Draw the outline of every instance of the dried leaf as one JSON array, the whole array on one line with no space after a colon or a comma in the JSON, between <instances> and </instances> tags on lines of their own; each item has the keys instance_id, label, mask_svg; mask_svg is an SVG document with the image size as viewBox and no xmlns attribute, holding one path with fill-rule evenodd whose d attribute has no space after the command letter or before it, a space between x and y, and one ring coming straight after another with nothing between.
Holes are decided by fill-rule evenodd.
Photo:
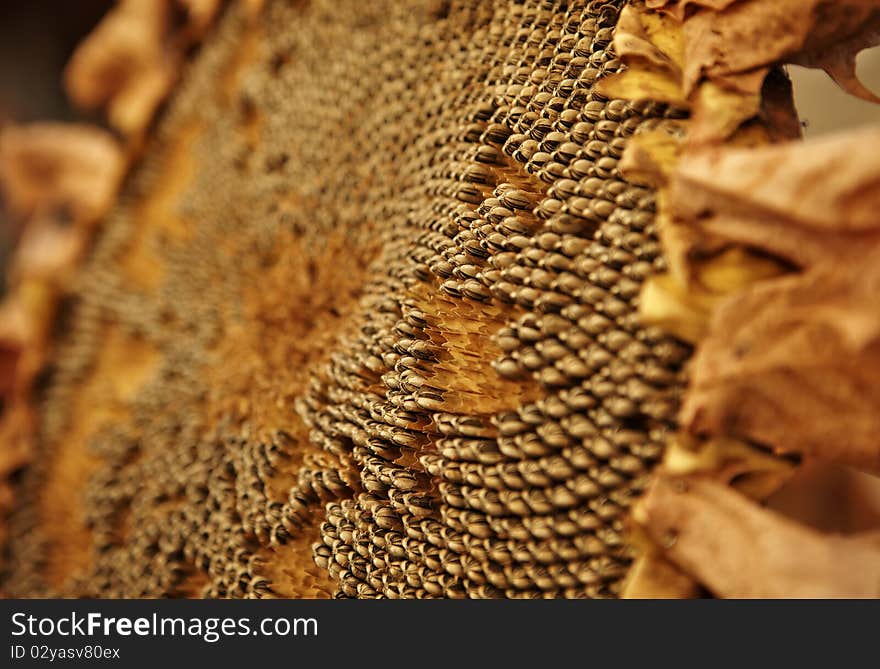
<instances>
[{"instance_id":1,"label":"dried leaf","mask_svg":"<svg viewBox=\"0 0 880 669\"><path fill-rule=\"evenodd\" d=\"M614 36L615 53L628 65L628 69L616 75L599 80L595 87L606 96L632 100L652 100L687 106L687 99L681 87L682 75L681 69L682 59L681 28L674 20L660 14L648 14L628 4L622 12Z\"/></svg>"},{"instance_id":2,"label":"dried leaf","mask_svg":"<svg viewBox=\"0 0 880 669\"><path fill-rule=\"evenodd\" d=\"M693 221L702 233L753 247L802 267L833 259L843 263L853 256L863 255L867 245L880 241L880 133L878 127L861 130L806 142L790 143L753 149L718 149L689 154L682 159L671 184L670 207L676 220Z\"/></svg>"},{"instance_id":3,"label":"dried leaf","mask_svg":"<svg viewBox=\"0 0 880 669\"><path fill-rule=\"evenodd\" d=\"M660 327L689 343L696 344L704 339L708 332L711 315L728 294L741 290L759 280L779 275L782 267L775 261L748 253L740 248L730 248L696 264L687 262L687 255L694 246L694 237L688 234L688 228L682 225L673 225L668 228L674 234L663 234L664 244L670 251L670 273L650 277L645 283L640 296L640 315L645 322Z\"/></svg>"},{"instance_id":4,"label":"dried leaf","mask_svg":"<svg viewBox=\"0 0 880 669\"><path fill-rule=\"evenodd\" d=\"M822 534L803 527L759 506L723 484L698 476L679 478L663 475L656 479L645 498L638 505L637 515L643 522L643 527L658 547L665 547L665 557L696 578L715 595L734 598L795 598L880 597L880 533L844 537Z\"/></svg>"},{"instance_id":5,"label":"dried leaf","mask_svg":"<svg viewBox=\"0 0 880 669\"><path fill-rule=\"evenodd\" d=\"M683 45L678 36L680 32L679 27L673 22L661 15L641 12L632 5L627 5L621 12L614 34L614 49L618 57L643 60L665 70L679 78L683 61Z\"/></svg>"},{"instance_id":6,"label":"dried leaf","mask_svg":"<svg viewBox=\"0 0 880 669\"><path fill-rule=\"evenodd\" d=\"M880 42L880 11L875 0L745 0L732 3L720 10L704 9L686 19L684 25L685 56L683 85L689 96L705 78L721 86L746 92L757 93L761 86L755 84L772 65L785 62L798 63L822 68L829 72L839 84L855 95L876 101L876 97L859 83L855 74L855 56L861 50ZM741 79L742 74L751 74L753 79Z\"/></svg>"},{"instance_id":7,"label":"dried leaf","mask_svg":"<svg viewBox=\"0 0 880 669\"><path fill-rule=\"evenodd\" d=\"M860 98L876 103L880 102L880 97L865 86L858 78L856 72L856 57L860 51L880 44L880 9L875 1L854 2L850 1L844 3L832 2L826 3L817 9L817 27L804 50L792 59L793 63L825 70L843 89Z\"/></svg>"},{"instance_id":8,"label":"dried leaf","mask_svg":"<svg viewBox=\"0 0 880 669\"><path fill-rule=\"evenodd\" d=\"M720 304L714 316L708 337L702 343L694 359L691 388L683 405L681 425L696 435L732 434L770 445L780 452L803 452L880 472L880 388L876 381L880 372L880 246L862 260L841 265L827 264L810 271L760 283Z\"/></svg>"},{"instance_id":9,"label":"dried leaf","mask_svg":"<svg viewBox=\"0 0 880 669\"><path fill-rule=\"evenodd\" d=\"M646 0L646 6L650 9L661 10L671 14L679 20L684 20L689 8L699 8L697 7L709 8L718 11L726 8L739 0Z\"/></svg>"},{"instance_id":10,"label":"dried leaf","mask_svg":"<svg viewBox=\"0 0 880 669\"><path fill-rule=\"evenodd\" d=\"M625 599L689 599L696 598L700 591L699 584L672 564L658 555L651 553L641 555L634 563L628 575L621 597Z\"/></svg>"},{"instance_id":11,"label":"dried leaf","mask_svg":"<svg viewBox=\"0 0 880 669\"><path fill-rule=\"evenodd\" d=\"M168 94L177 79L188 49L205 35L219 11L221 0L120 0L73 54L65 73L65 85L73 101L85 109L105 108L110 123L125 134L137 134L145 129L162 101ZM179 24L173 21L172 13L175 4L186 11L187 20ZM249 2L248 11L257 10L257 3Z\"/></svg>"},{"instance_id":12,"label":"dried leaf","mask_svg":"<svg viewBox=\"0 0 880 669\"><path fill-rule=\"evenodd\" d=\"M596 90L607 97L629 100L648 100L684 106L688 104L681 88L680 80L675 77L664 69L649 65L645 65L640 68L631 68L613 76L598 81L595 86Z\"/></svg>"},{"instance_id":13,"label":"dried leaf","mask_svg":"<svg viewBox=\"0 0 880 669\"><path fill-rule=\"evenodd\" d=\"M684 157L672 182L670 205L676 221L699 232L691 253L699 251L704 240L716 246L719 239L746 246L799 267L804 271L742 287L717 306L709 331L694 360L691 389L684 403L682 422L692 433L710 435L731 434L768 444L783 452L799 451L880 471L880 390L873 380L880 371L880 217L876 214L880 207L880 130L868 129L825 139L750 150L710 150Z\"/></svg>"},{"instance_id":14,"label":"dried leaf","mask_svg":"<svg viewBox=\"0 0 880 669\"><path fill-rule=\"evenodd\" d=\"M0 186L8 204L14 213L23 218L30 218L38 214L62 218L67 223L96 219L104 213L112 203L123 169L123 158L119 146L109 133L90 126L47 123L38 123L26 126L9 126L0 131Z\"/></svg>"},{"instance_id":15,"label":"dried leaf","mask_svg":"<svg viewBox=\"0 0 880 669\"><path fill-rule=\"evenodd\" d=\"M880 472L880 392L871 380L880 376L880 271L878 130L815 144L767 147L772 142L800 137L789 84L776 65L783 60L813 58L822 68L837 67L839 80L853 72L855 52L876 39L873 12L863 3L844 3L844 10L814 1L818 15L788 2L775 3L744 0L738 3L654 2L648 4L684 20L683 90L692 115L684 149L661 163L651 137L636 140L620 165L640 182L660 187L658 227L670 273L650 279L642 290L640 311L644 320L698 345L681 419L682 431L669 446L654 492L634 510L633 519L650 530L626 587L628 596L664 596L688 581L666 558L722 596L791 596L877 596L877 580L857 585L821 566L810 579L784 578L785 571L811 567L810 559L800 565L781 548L778 561L756 566L730 563L713 573L724 547L706 531L717 524L708 516L714 497L696 500L676 517L671 486L656 500L671 476L704 472L702 483L729 498L730 506L717 512L731 521L735 505L751 505L729 487L753 498L766 499L792 477L793 463L747 445L768 444L778 453L797 453L846 462ZM744 555L762 540L758 527L742 527L731 555ZM867 549L833 546L863 560L880 558L880 540ZM840 540L809 536L815 553ZM775 528L767 531L767 542L788 540ZM695 148L724 140L729 147L708 151ZM748 583L734 581L739 570L754 578ZM811 533L788 522L792 532ZM679 483L681 496L687 495L687 484Z\"/></svg>"},{"instance_id":16,"label":"dried leaf","mask_svg":"<svg viewBox=\"0 0 880 669\"><path fill-rule=\"evenodd\" d=\"M608 96L637 100L645 99L666 102L692 111L687 140L689 145L724 141L734 135L741 126L751 119L762 116L765 123L781 120L778 96L772 99L771 110L765 110L761 93L769 74L776 71L769 66L729 74L723 81L693 81L688 87L684 72L689 63L685 40L690 21L682 25L678 19L629 4L622 13L614 38L615 51L628 67L622 72L597 82L598 90ZM781 105L792 118L796 119L789 92L789 103ZM784 124L789 129L794 121ZM767 136L780 134L774 130Z\"/></svg>"},{"instance_id":17,"label":"dried leaf","mask_svg":"<svg viewBox=\"0 0 880 669\"><path fill-rule=\"evenodd\" d=\"M691 130L689 139L692 144L708 143L718 139L726 139L733 135L740 126L758 114L761 108L761 97L759 92L744 94L738 91L719 86L713 82L707 82L697 90L692 116ZM762 87L759 81L758 90ZM761 79L766 76L762 72Z\"/></svg>"}]
</instances>

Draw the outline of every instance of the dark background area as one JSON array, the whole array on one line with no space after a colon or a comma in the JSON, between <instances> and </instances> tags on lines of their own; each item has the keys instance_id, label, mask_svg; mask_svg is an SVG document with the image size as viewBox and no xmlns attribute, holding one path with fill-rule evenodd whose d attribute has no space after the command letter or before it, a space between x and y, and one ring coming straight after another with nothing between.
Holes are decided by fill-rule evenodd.
<instances>
[{"instance_id":1,"label":"dark background area","mask_svg":"<svg viewBox=\"0 0 880 669\"><path fill-rule=\"evenodd\" d=\"M12 120L19 122L49 119L73 120L81 117L68 105L62 84L62 73L64 65L77 44L95 25L112 4L113 0L0 0L0 122Z\"/></svg>"}]
</instances>

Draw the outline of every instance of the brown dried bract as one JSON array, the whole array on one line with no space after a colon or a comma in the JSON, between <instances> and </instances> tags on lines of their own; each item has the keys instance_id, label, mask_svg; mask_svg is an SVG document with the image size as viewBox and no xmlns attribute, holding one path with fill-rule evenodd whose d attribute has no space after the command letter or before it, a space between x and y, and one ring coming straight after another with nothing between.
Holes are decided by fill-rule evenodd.
<instances>
[{"instance_id":1,"label":"brown dried bract","mask_svg":"<svg viewBox=\"0 0 880 669\"><path fill-rule=\"evenodd\" d=\"M666 11L682 21L690 8L692 10L699 7L708 8L718 11L725 9L739 0L646 0L645 5L650 9Z\"/></svg>"},{"instance_id":2,"label":"brown dried bract","mask_svg":"<svg viewBox=\"0 0 880 669\"><path fill-rule=\"evenodd\" d=\"M683 141L661 133L644 133L629 147L621 165L630 177L660 187L658 222L670 272L650 280L641 293L642 317L698 345L680 421L682 429L669 449L654 490L632 516L642 553L628 581L627 596L686 596L690 585L673 564L720 596L876 596L876 582L854 583L846 574L860 560L877 560L876 544L869 539L828 537L767 516L747 498L764 500L789 477L793 463L766 454L740 459L736 451L750 452L748 444L765 444L778 454L796 453L879 472L880 395L873 389L880 366L877 311L880 283L878 234L878 131L872 130L810 143L767 144L798 136L788 83L777 66L787 61L825 69L853 94L876 100L854 77L855 53L878 41L876 2L755 2L647 2L647 6L683 22L677 38L645 43L652 22L668 21L634 4L631 20L620 24L614 44L630 67L626 76L608 79L604 90L639 99L666 87L692 112ZM669 495L671 475L692 475L699 470L714 493L686 498L689 483L678 479L679 498ZM773 553L765 562L748 560L755 541ZM659 48L676 68L656 57L648 46Z\"/></svg>"},{"instance_id":3,"label":"brown dried bract","mask_svg":"<svg viewBox=\"0 0 880 669\"><path fill-rule=\"evenodd\" d=\"M880 100L855 77L855 58L860 50L880 43L880 10L872 0L848 0L842 3L825 0L768 2L761 0L738 1L656 0L645 5L633 4L624 9L614 39L615 50L629 69L597 84L605 94L627 99L664 101L692 111L688 142L692 145L724 142L751 119L790 116L790 93L782 77L768 78L778 65L793 63L825 69L848 92L871 101ZM785 136L794 137L797 133L786 125ZM782 95L766 86L779 89L781 83Z\"/></svg>"},{"instance_id":4,"label":"brown dried bract","mask_svg":"<svg viewBox=\"0 0 880 669\"><path fill-rule=\"evenodd\" d=\"M824 69L844 88L854 95L873 101L880 100L859 82L855 73L855 57L859 51L880 42L880 9L874 0L749 0L731 3L711 3L728 6L698 11L684 20L684 88L689 95L702 80L709 80L725 88L756 93L770 67L781 62L796 63ZM688 5L687 1L676 3L681 7Z\"/></svg>"},{"instance_id":5,"label":"brown dried bract","mask_svg":"<svg viewBox=\"0 0 880 669\"><path fill-rule=\"evenodd\" d=\"M880 129L870 128L814 140L750 149L719 148L685 155L677 167L670 187L670 212L676 219L693 224L703 235L719 237L764 251L804 269L823 261L843 262L865 254L868 246L880 242L880 189L876 188L880 180Z\"/></svg>"},{"instance_id":6,"label":"brown dried bract","mask_svg":"<svg viewBox=\"0 0 880 669\"><path fill-rule=\"evenodd\" d=\"M26 219L41 215L60 216L67 221L94 220L104 213L113 202L123 167L122 155L117 143L107 132L90 126L47 123L38 123L26 126L8 126L0 134L0 185L6 202L14 214Z\"/></svg>"},{"instance_id":7,"label":"brown dried bract","mask_svg":"<svg viewBox=\"0 0 880 669\"><path fill-rule=\"evenodd\" d=\"M203 37L221 7L221 0L120 0L75 52L65 74L65 82L69 95L76 104L86 109L104 108L113 127L128 135L140 133L146 128L158 106L168 94L176 81L188 50ZM184 10L186 18L182 25L174 24L175 5Z\"/></svg>"},{"instance_id":8,"label":"brown dried bract","mask_svg":"<svg viewBox=\"0 0 880 669\"><path fill-rule=\"evenodd\" d=\"M880 593L880 536L877 532L848 536L826 535L801 526L759 506L726 486L706 478L695 476L681 478L659 476L635 511L646 519L646 529L654 541L665 548L667 558L703 583L714 595L737 598L793 598L878 597Z\"/></svg>"},{"instance_id":9,"label":"brown dried bract","mask_svg":"<svg viewBox=\"0 0 880 669\"><path fill-rule=\"evenodd\" d=\"M717 150L684 157L673 180L670 206L676 219L697 230L700 239L740 244L790 263L802 271L763 281L727 298L715 311L707 338L697 352L693 369L692 386L683 410L683 426L698 434L732 434L772 445L780 451L801 451L832 459L842 459L871 470L880 470L880 452L875 439L880 430L880 396L873 381L880 369L880 319L877 308L880 285L880 219L877 215L880 168L876 148L880 143L880 132L872 129L825 140L746 151ZM699 253L700 240L690 252Z\"/></svg>"},{"instance_id":10,"label":"brown dried bract","mask_svg":"<svg viewBox=\"0 0 880 669\"><path fill-rule=\"evenodd\" d=\"M691 386L683 408L683 427L697 434L733 434L771 445L779 452L807 452L828 459L839 460L880 472L880 449L876 438L880 431L880 395L876 382L880 367L880 320L877 297L880 286L880 252L877 248L862 261L836 266L827 264L807 273L761 283L723 303L715 313L708 337L696 353Z\"/></svg>"}]
</instances>

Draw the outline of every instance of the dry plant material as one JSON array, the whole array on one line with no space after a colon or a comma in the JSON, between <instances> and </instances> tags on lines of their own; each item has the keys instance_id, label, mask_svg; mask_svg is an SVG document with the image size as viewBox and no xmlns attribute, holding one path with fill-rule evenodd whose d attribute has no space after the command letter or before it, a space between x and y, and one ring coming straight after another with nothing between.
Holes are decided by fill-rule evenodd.
<instances>
[{"instance_id":1,"label":"dry plant material","mask_svg":"<svg viewBox=\"0 0 880 669\"><path fill-rule=\"evenodd\" d=\"M0 133L0 186L9 220L25 221L17 252L7 278L9 288L0 309L0 398L3 404L0 419L0 543L6 539L5 517L11 509L14 496L6 477L24 466L31 455L35 428L31 394L34 379L43 367L49 354L52 323L58 296L86 248L95 224L112 205L123 173L123 156L118 144L107 132L88 126L43 123L26 126L7 126Z\"/></svg>"},{"instance_id":2,"label":"dry plant material","mask_svg":"<svg viewBox=\"0 0 880 669\"><path fill-rule=\"evenodd\" d=\"M565 10L539 3L313 2L237 3L230 7L170 100L141 164L135 169L78 277L34 426L36 450L21 487L23 503L11 517L10 563L3 585L10 594L91 596L614 597L639 552L628 586L666 595L696 596L704 584L718 594L761 593L763 579L780 571L778 559L757 567L754 584L737 581L728 563L712 581L702 571L716 545L699 541L719 515L739 525L736 541L765 530L784 546L820 552L823 538L761 514L742 494L762 500L790 476L796 462L748 444L761 421L732 431L726 396L744 385L715 358L701 362L705 406L687 425L697 437L677 429L690 347L671 335L702 346L739 330L714 330L728 304L771 286L788 286L796 259L725 235L704 207L722 216L758 211L783 227L816 224L777 212L762 199L726 206L715 191L687 203L678 193L707 169L695 149L728 139L738 147L762 146L797 134L784 76L765 67L692 81L691 22L700 15L758 3L650 3L667 14L617 0L597 0ZM187 41L167 21L168 4L126 1L76 57L69 73L89 103L106 106L116 127L137 135L170 88ZM214 2L190 2L187 29L199 34L218 8ZM873 329L873 320L838 322L841 348ZM842 539L851 566L869 560L873 539ZM676 505L664 487L674 473L694 478ZM664 468L628 533L626 523L661 460ZM757 310L750 338L759 343L778 327ZM864 584L834 575L830 590L862 594ZM759 374L771 374L781 357L756 356ZM114 53L124 66L119 77L91 77L109 67ZM856 268L830 287L850 290ZM138 34L129 52L120 34ZM834 299L808 291L810 304Z\"/></svg>"},{"instance_id":3,"label":"dry plant material","mask_svg":"<svg viewBox=\"0 0 880 669\"><path fill-rule=\"evenodd\" d=\"M222 0L120 0L74 53L65 73L66 88L74 103L86 109L103 109L112 127L126 135L138 135L144 132L161 102L166 98L179 76L189 49L202 39L221 8ZM185 21L178 20L182 12Z\"/></svg>"},{"instance_id":4,"label":"dry plant material","mask_svg":"<svg viewBox=\"0 0 880 669\"><path fill-rule=\"evenodd\" d=\"M788 478L785 464L746 446L761 443L778 454L794 453L880 472L880 451L876 443L880 398L872 388L878 371L877 311L877 149L880 137L875 129L815 142L760 146L794 134L773 66L785 61L825 67L849 91L870 98L853 76L855 54L878 39L876 3L778 3L741 1L726 3L648 3L668 13L660 16L633 5L631 21L620 23L615 40L632 61L630 95L651 95L651 84L661 80L693 114L685 125L644 134L629 146L622 164L628 177L660 188L658 222L670 271L648 281L641 295L643 318L697 345L690 385L680 417L682 430L668 450L656 488L669 473L692 476L677 485L697 485L694 471L734 487L752 499L765 500ZM630 596L653 596L688 590L668 559L710 587L719 581L706 578L718 560L728 559L753 580L752 590L717 587L717 594L739 596L797 596L804 591L839 596L877 593L845 584L846 574L832 574L834 559L813 571L800 569L801 590L772 571L779 565L743 565L745 549L716 545L711 521L690 532L686 546L693 559L676 552L662 525L671 498L655 490L636 510L634 532L643 552L626 588ZM877 559L871 543L815 537L810 541L831 557L852 547L855 554ZM777 553L797 562L797 542L780 529ZM727 491L737 503L724 510L736 523L738 510L757 506ZM646 27L661 23L664 41L652 37ZM612 77L604 87L613 92L623 81ZM743 548L757 525L741 531ZM631 39L639 30L647 39L640 44Z\"/></svg>"},{"instance_id":5,"label":"dry plant material","mask_svg":"<svg viewBox=\"0 0 880 669\"><path fill-rule=\"evenodd\" d=\"M680 114L661 104L608 100L593 85L621 67L610 42L623 1L603 0L565 10L536 3L374 3L315 0L309 3L268 2L257 18L241 3L230 7L193 62L79 276L38 417L38 449L21 486L25 503L12 517L11 561L3 587L13 595L56 594L110 596L609 597L618 595L633 552L624 540L623 520L660 458L678 409L689 348L638 319L636 299L645 280L664 267L654 224L654 192L622 178L617 167L628 139L639 129Z\"/></svg>"},{"instance_id":6,"label":"dry plant material","mask_svg":"<svg viewBox=\"0 0 880 669\"><path fill-rule=\"evenodd\" d=\"M0 133L0 183L5 203L11 214L21 218L60 217L66 225L84 221L93 222L105 212L113 202L123 166L121 152L109 133L90 126L46 123L39 123L26 126L7 126Z\"/></svg>"},{"instance_id":7,"label":"dry plant material","mask_svg":"<svg viewBox=\"0 0 880 669\"><path fill-rule=\"evenodd\" d=\"M0 184L8 214L23 231L7 281L9 287L0 312L0 329L3 333L2 397L4 401L0 424L11 459L18 469L36 437L32 415L32 382L46 362L51 346L50 335L57 308L101 218L114 203L126 169L137 156L138 140L176 79L188 49L205 35L221 5L220 0L121 0L74 55L65 75L67 89L74 102L87 109L104 108L111 126L128 136L124 143L101 128L80 124L37 123L26 126L6 126L0 134ZM177 4L186 13L187 21L171 30L172 12ZM247 2L252 17L259 11L259 2ZM11 499L11 491L3 488L3 500ZM0 482L13 470L0 473Z\"/></svg>"},{"instance_id":8,"label":"dry plant material","mask_svg":"<svg viewBox=\"0 0 880 669\"><path fill-rule=\"evenodd\" d=\"M691 146L729 140L747 121L777 116L792 116L789 93L773 90L786 84L774 74L774 68L787 62L825 69L846 91L870 101L880 100L855 77L855 58L861 50L880 43L880 9L873 0L809 0L713 2L634 2L626 8L614 37L614 48L629 68L599 84L605 93L627 99L661 100L690 110L692 119L688 132ZM792 130L776 120L770 126L791 136Z\"/></svg>"},{"instance_id":9,"label":"dry plant material","mask_svg":"<svg viewBox=\"0 0 880 669\"><path fill-rule=\"evenodd\" d=\"M15 396L22 402L33 376L43 363L55 296L82 254L95 223L112 205L123 171L123 154L109 133L92 127L51 124L35 124L27 126L7 126L0 134L0 183L8 215L12 218L30 222L24 228L17 254L8 277L11 287L0 310L0 330L7 360L15 362L5 365L10 376L5 376L5 399Z\"/></svg>"},{"instance_id":10,"label":"dry plant material","mask_svg":"<svg viewBox=\"0 0 880 669\"><path fill-rule=\"evenodd\" d=\"M694 576L716 596L736 598L880 598L880 531L847 536L825 535L802 526L763 508L728 487L709 478L691 476L683 479L661 475L655 479L646 497L639 503L637 514L655 542L666 547L665 556Z\"/></svg>"},{"instance_id":11,"label":"dry plant material","mask_svg":"<svg viewBox=\"0 0 880 669\"><path fill-rule=\"evenodd\" d=\"M696 12L684 20L684 85L687 92L693 91L701 80L707 80L725 88L750 93L758 93L763 78L774 64L793 63L823 69L850 93L877 103L880 99L859 82L855 72L856 55L862 50L880 43L880 6L873 0L742 0L719 10L707 9Z\"/></svg>"},{"instance_id":12,"label":"dry plant material","mask_svg":"<svg viewBox=\"0 0 880 669\"><path fill-rule=\"evenodd\" d=\"M798 451L880 472L880 456L876 436L880 431L880 395L873 380L880 372L880 321L877 308L880 285L880 220L878 216L880 169L876 148L880 145L880 132L870 129L839 137L750 151L718 150L683 159L671 188L670 210L707 238L741 244L796 265L799 273L755 284L720 304L694 362L691 388L682 413L683 427L698 434L736 434L787 452Z\"/></svg>"}]
</instances>

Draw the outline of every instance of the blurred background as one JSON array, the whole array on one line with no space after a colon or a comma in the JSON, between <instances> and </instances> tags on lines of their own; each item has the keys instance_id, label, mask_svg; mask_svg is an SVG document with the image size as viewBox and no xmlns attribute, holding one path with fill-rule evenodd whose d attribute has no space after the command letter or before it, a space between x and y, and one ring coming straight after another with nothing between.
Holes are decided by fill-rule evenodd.
<instances>
[{"instance_id":1,"label":"blurred background","mask_svg":"<svg viewBox=\"0 0 880 669\"><path fill-rule=\"evenodd\" d=\"M76 46L94 27L113 4L114 0L0 0L0 128L9 123L23 123L42 120L80 121L96 121L74 110L69 103L62 86L62 72L65 64ZM5 288L6 267L20 232L0 201L0 295Z\"/></svg>"},{"instance_id":2,"label":"blurred background","mask_svg":"<svg viewBox=\"0 0 880 669\"><path fill-rule=\"evenodd\" d=\"M857 126L880 123L880 106L851 96L838 87L824 72L796 66L789 66L788 71L793 81L796 105L802 119L805 123L805 133L808 137ZM862 82L880 96L880 46L860 52L857 61L857 72Z\"/></svg>"},{"instance_id":3,"label":"blurred background","mask_svg":"<svg viewBox=\"0 0 880 669\"><path fill-rule=\"evenodd\" d=\"M0 0L0 128L9 123L24 123L41 120L100 122L72 109L62 87L62 70L78 42L89 33L113 4L114 0ZM880 123L880 107L851 97L838 88L823 72L793 66L788 69L794 81L796 101L808 137L840 129L871 123ZM2 294L6 265L19 234L0 202L0 294ZM880 92L880 47L862 52L858 60L858 72L865 84Z\"/></svg>"},{"instance_id":4,"label":"blurred background","mask_svg":"<svg viewBox=\"0 0 880 669\"><path fill-rule=\"evenodd\" d=\"M61 74L63 67L78 42L95 26L106 11L114 4L113 0L0 0L0 122L11 119L20 122L48 119L72 120L78 117L68 103L62 87Z\"/></svg>"}]
</instances>

